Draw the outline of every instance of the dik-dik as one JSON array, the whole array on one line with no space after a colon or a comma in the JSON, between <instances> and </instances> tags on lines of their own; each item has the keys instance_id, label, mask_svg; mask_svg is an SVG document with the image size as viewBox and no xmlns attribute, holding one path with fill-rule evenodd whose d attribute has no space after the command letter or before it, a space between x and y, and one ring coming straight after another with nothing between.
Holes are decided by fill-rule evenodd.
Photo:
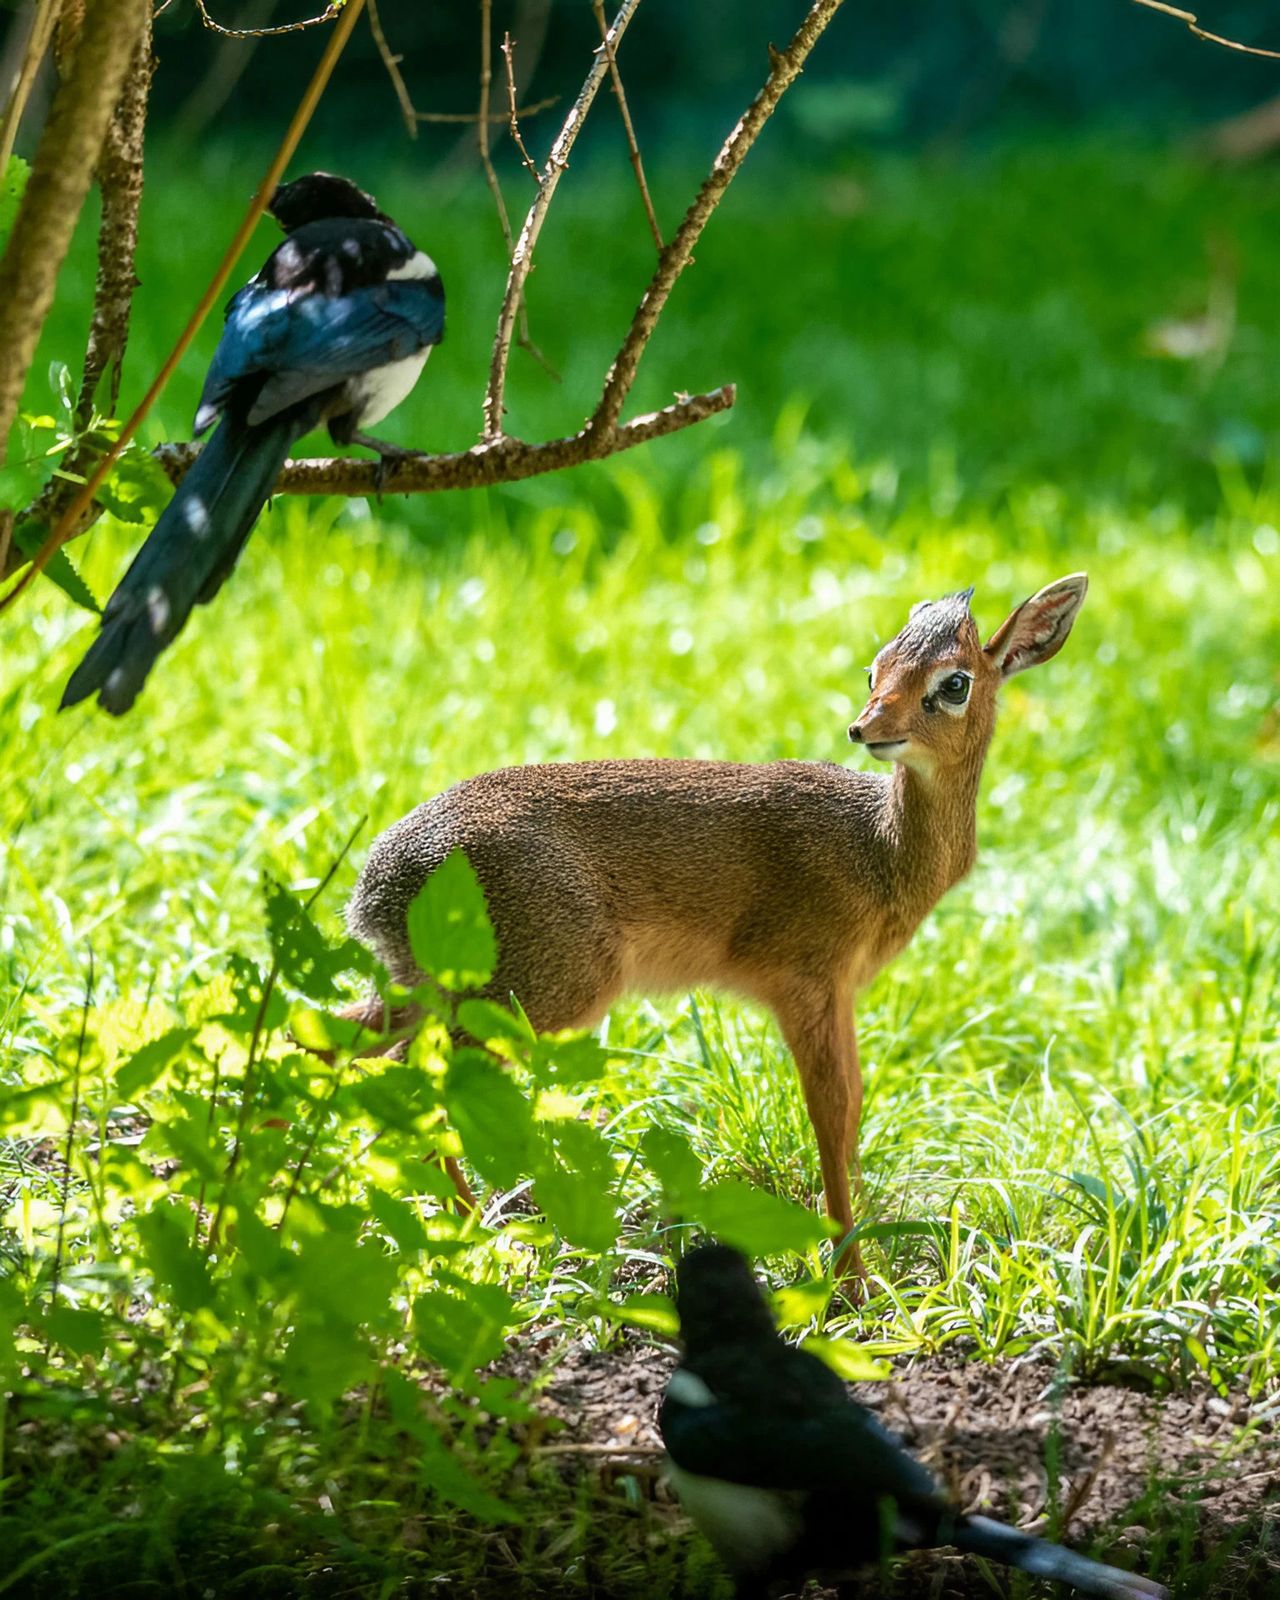
<instances>
[{"instance_id":1,"label":"dik-dik","mask_svg":"<svg viewBox=\"0 0 1280 1600\"><path fill-rule=\"evenodd\" d=\"M976 800L1002 681L1057 654L1087 593L1087 577L1078 573L1052 583L1018 606L984 646L970 613L971 590L915 605L903 630L879 652L869 672L870 698L847 733L891 769L888 776L795 759L758 764L687 760L620 760L513 767L470 778L418 807L375 840L348 910L350 930L373 947L397 984L420 982L407 935L407 908L430 874L455 847L464 850L484 888L498 943L498 968L487 994L504 1002L514 993L541 1032L594 1026L620 995L710 985L740 992L770 1007L794 1056L818 1146L827 1209L846 1235L855 1227L850 1188L862 1099L852 999L905 944L940 897L971 869L976 853ZM347 1012L373 1030L382 1027L382 1004L374 997ZM856 1246L846 1244L839 1267L862 1272Z\"/></svg>"}]
</instances>

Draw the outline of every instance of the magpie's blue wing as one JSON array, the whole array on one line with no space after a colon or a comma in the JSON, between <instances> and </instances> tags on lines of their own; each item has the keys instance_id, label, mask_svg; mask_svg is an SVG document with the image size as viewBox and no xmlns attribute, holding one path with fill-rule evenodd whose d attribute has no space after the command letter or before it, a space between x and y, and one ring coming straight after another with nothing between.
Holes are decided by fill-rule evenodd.
<instances>
[{"instance_id":1,"label":"magpie's blue wing","mask_svg":"<svg viewBox=\"0 0 1280 1600\"><path fill-rule=\"evenodd\" d=\"M336 296L269 288L255 279L229 302L225 329L207 376L196 418L196 432L204 431L218 415L238 381L260 374L268 375L247 416L255 425L338 382L414 354L441 339L444 319L444 300L418 280L389 281Z\"/></svg>"}]
</instances>

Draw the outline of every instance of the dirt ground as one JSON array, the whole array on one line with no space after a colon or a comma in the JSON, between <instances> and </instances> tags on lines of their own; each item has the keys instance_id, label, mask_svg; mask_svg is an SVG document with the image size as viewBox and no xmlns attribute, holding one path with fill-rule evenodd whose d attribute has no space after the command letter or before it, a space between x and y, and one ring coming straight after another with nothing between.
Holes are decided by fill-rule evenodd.
<instances>
[{"instance_id":1,"label":"dirt ground","mask_svg":"<svg viewBox=\"0 0 1280 1600\"><path fill-rule=\"evenodd\" d=\"M891 1380L858 1385L851 1391L939 1475L966 1509L1000 1517L1034 1533L1046 1532L1125 1567L1166 1581L1182 1596L1221 1595L1237 1600L1280 1600L1280 1396L1254 1405L1203 1388L1165 1398L1117 1386L1064 1385L1055 1368L1042 1362L983 1365L953 1358L899 1363ZM565 1425L547 1448L561 1455L566 1471L636 1478L658 1507L670 1503L661 1475L656 1411L673 1359L651 1345L634 1344L607 1353L574 1347L554 1372L538 1405ZM978 1563L951 1552L913 1554L897 1566L891 1595L942 1600L999 1593ZM869 1581L844 1587L849 1596L882 1592Z\"/></svg>"}]
</instances>

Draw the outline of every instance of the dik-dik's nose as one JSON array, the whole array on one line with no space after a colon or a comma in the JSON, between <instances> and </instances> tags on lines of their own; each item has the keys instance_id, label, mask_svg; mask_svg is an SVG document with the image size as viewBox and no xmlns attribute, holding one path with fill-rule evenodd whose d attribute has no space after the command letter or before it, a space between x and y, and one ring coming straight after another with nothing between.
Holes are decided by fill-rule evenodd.
<instances>
[{"instance_id":1,"label":"dik-dik's nose","mask_svg":"<svg viewBox=\"0 0 1280 1600\"><path fill-rule=\"evenodd\" d=\"M865 743L865 739L862 722L858 721L849 725L848 730L848 737L851 742L860 744Z\"/></svg>"}]
</instances>

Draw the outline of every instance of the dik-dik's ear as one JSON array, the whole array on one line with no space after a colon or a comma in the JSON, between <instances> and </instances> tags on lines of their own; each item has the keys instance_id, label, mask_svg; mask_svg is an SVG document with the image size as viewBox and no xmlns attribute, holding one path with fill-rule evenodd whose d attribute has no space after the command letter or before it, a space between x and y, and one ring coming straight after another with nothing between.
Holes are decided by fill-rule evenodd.
<instances>
[{"instance_id":1,"label":"dik-dik's ear","mask_svg":"<svg viewBox=\"0 0 1280 1600\"><path fill-rule=\"evenodd\" d=\"M986 644L985 652L1005 678L1050 659L1064 644L1087 592L1087 575L1078 573L1051 583L1017 607Z\"/></svg>"}]
</instances>

